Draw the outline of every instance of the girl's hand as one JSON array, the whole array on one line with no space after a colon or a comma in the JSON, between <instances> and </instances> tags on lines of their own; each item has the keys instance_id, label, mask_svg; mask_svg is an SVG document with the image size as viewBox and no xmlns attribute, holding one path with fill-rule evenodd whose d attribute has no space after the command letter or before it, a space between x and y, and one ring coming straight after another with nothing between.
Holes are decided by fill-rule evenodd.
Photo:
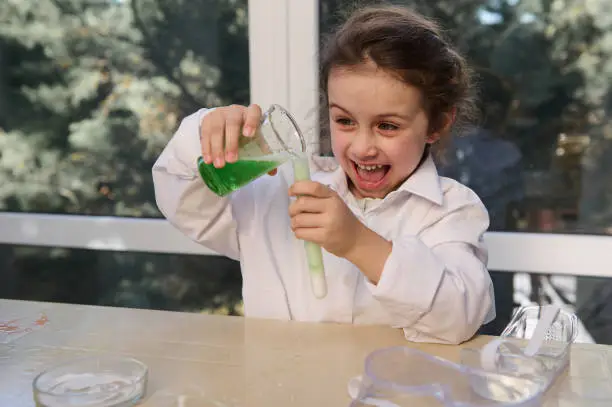
<instances>
[{"instance_id":1,"label":"girl's hand","mask_svg":"<svg viewBox=\"0 0 612 407\"><path fill-rule=\"evenodd\" d=\"M222 168L226 163L232 163L238 161L238 152L239 140L241 136L248 137L253 137L255 131L259 126L262 114L261 108L257 104L253 104L248 107L238 105L234 105L217 108L213 111L205 115L201 123L201 132L200 136L201 148L201 152L205 163L212 164L217 168ZM274 170L269 173L272 175L277 172Z\"/></svg>"},{"instance_id":2,"label":"girl's hand","mask_svg":"<svg viewBox=\"0 0 612 407\"><path fill-rule=\"evenodd\" d=\"M289 195L298 198L289 206L289 214L291 218L291 226L297 238L316 243L329 252L339 257L345 257L354 247L364 226L354 215L335 191L320 183L312 181L298 181L289 188Z\"/></svg>"}]
</instances>

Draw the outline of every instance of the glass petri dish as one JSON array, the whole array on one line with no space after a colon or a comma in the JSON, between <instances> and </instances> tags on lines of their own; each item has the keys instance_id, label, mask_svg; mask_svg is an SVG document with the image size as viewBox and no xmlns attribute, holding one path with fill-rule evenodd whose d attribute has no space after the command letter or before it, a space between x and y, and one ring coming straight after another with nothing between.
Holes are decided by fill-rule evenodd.
<instances>
[{"instance_id":1,"label":"glass petri dish","mask_svg":"<svg viewBox=\"0 0 612 407\"><path fill-rule=\"evenodd\" d=\"M57 365L39 374L33 381L33 387L34 399L37 407L127 407L135 405L145 394L148 377L148 369L146 365L136 359L111 356L97 356L78 359Z\"/></svg>"}]
</instances>

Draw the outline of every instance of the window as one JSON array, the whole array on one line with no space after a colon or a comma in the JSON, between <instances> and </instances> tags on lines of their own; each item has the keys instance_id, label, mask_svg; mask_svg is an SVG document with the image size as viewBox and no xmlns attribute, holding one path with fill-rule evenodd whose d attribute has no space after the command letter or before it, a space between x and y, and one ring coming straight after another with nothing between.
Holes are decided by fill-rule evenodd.
<instances>
[{"instance_id":1,"label":"window","mask_svg":"<svg viewBox=\"0 0 612 407\"><path fill-rule=\"evenodd\" d=\"M0 245L0 298L139 308L238 315L242 315L241 280L239 263L221 256L210 256L106 251L9 245Z\"/></svg>"},{"instance_id":2,"label":"window","mask_svg":"<svg viewBox=\"0 0 612 407\"><path fill-rule=\"evenodd\" d=\"M605 44L612 42L609 32L612 10L602 1L583 2L575 0L575 7L553 5L549 10L535 0L513 0L497 1L475 0L463 2L406 0L393 2L408 5L437 20L468 58L477 75L481 96L482 123L477 130L463 137L456 138L448 156L448 165L441 165L441 172L468 184L481 196L492 215L492 230L604 234L612 234L612 185L606 175L612 162L612 122L609 111L612 107L612 76L608 67L612 64L612 53ZM347 2L331 0L320 0L320 28L322 33L328 32L338 21Z\"/></svg>"},{"instance_id":3,"label":"window","mask_svg":"<svg viewBox=\"0 0 612 407\"><path fill-rule=\"evenodd\" d=\"M57 0L47 2L9 0L0 4L0 297L183 310L240 313L241 283L238 264L188 240L166 222L160 218L154 200L150 168L183 117L201 107L235 103L279 103L291 110L300 122L308 118L316 97L316 74L311 63L316 50L316 36L311 34L316 16L316 2L280 1L273 8L261 1L233 0L194 0L188 3L178 0L122 0L77 1ZM305 27L311 31L289 48L289 37ZM187 290L185 294L169 293L164 286L168 284Z\"/></svg>"},{"instance_id":4,"label":"window","mask_svg":"<svg viewBox=\"0 0 612 407\"><path fill-rule=\"evenodd\" d=\"M151 166L182 118L202 107L233 103L248 104L250 98L247 0L195 0L181 6L165 0L97 1L73 1L59 0L44 2L26 0L22 1L4 1L0 6L0 163L0 211L150 217L160 217L155 204L151 175Z\"/></svg>"},{"instance_id":5,"label":"window","mask_svg":"<svg viewBox=\"0 0 612 407\"><path fill-rule=\"evenodd\" d=\"M240 313L240 272L238 263L198 248L160 220L137 218L158 218L150 168L183 117L203 107L232 103L249 104L250 98L249 18L247 0L195 0L186 2L161 0L19 1L8 0L0 3L0 213L0 243L0 282L0 297L179 310ZM174 248L181 254L160 254Z\"/></svg>"}]
</instances>

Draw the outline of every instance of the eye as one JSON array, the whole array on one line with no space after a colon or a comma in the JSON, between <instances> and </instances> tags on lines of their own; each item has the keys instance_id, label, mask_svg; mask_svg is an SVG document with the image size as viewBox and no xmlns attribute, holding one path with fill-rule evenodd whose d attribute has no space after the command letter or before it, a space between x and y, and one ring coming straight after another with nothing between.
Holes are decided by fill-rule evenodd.
<instances>
[{"instance_id":1,"label":"eye","mask_svg":"<svg viewBox=\"0 0 612 407\"><path fill-rule=\"evenodd\" d=\"M342 126L347 126L345 127L351 126L355 123L350 119L342 117L338 118L336 118L335 121L338 124Z\"/></svg>"},{"instance_id":2,"label":"eye","mask_svg":"<svg viewBox=\"0 0 612 407\"><path fill-rule=\"evenodd\" d=\"M380 123L378 126L379 129L383 131L394 131L399 129L400 128L396 125L391 123Z\"/></svg>"}]
</instances>

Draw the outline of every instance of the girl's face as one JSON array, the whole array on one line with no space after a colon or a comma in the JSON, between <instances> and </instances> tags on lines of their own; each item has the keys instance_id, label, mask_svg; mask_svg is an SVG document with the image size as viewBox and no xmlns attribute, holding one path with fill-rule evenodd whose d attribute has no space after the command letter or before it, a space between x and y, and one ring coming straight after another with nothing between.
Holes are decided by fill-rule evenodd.
<instances>
[{"instance_id":1,"label":"girl's face","mask_svg":"<svg viewBox=\"0 0 612 407\"><path fill-rule=\"evenodd\" d=\"M422 94L420 90L403 82L372 64L368 63L355 68L338 67L331 70L328 81L329 115L333 153L347 175L349 180L349 189L358 198L383 198L402 184L415 169L422 158L426 144L437 140L439 134L428 134L429 123L427 115L422 105Z\"/></svg>"}]
</instances>

